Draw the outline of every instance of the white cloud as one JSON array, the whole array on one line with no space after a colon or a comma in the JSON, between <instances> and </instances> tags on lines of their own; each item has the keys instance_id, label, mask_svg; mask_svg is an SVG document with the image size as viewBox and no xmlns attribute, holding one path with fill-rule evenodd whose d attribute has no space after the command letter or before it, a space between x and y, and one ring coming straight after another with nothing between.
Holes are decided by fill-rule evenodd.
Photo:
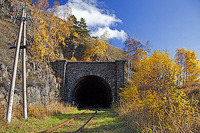
<instances>
[{"instance_id":1,"label":"white cloud","mask_svg":"<svg viewBox=\"0 0 200 133\"><path fill-rule=\"evenodd\" d=\"M101 4L95 0L69 0L65 5L61 5L59 8L59 12L57 12L58 16L61 18L63 18L64 14L62 13L65 12L68 7L68 5L71 9L73 16L74 14L79 21L81 18L85 18L87 24L89 29L91 30L91 35L94 36L99 36L99 37L106 31L110 34L109 39L115 38L123 41L125 40L126 32L125 34L124 30L119 31L115 29L115 30L110 29L111 26L116 26L118 22L119 23L122 23L122 20L118 19L115 14L111 13L109 13L109 10L103 9L98 8L97 5ZM94 29L96 30L93 30Z\"/></svg>"},{"instance_id":2,"label":"white cloud","mask_svg":"<svg viewBox=\"0 0 200 133\"><path fill-rule=\"evenodd\" d=\"M86 22L89 27L104 26L109 26L114 25L114 24L119 22L119 23L123 22L121 20L116 18L115 14L107 14L103 12L107 12L105 9L101 9L97 8L97 1L93 0L69 0L68 4L72 10L72 14L74 14L77 18L79 21L81 17L84 18L85 18Z\"/></svg>"},{"instance_id":3,"label":"white cloud","mask_svg":"<svg viewBox=\"0 0 200 133\"><path fill-rule=\"evenodd\" d=\"M115 29L115 30L110 29L109 27L104 27L106 28L98 28L98 30L94 31L91 32L91 35L94 36L100 36L104 34L106 31L108 34L108 38L110 39L114 39L115 38L124 42L126 40L127 36L126 32L123 30L119 31Z\"/></svg>"}]
</instances>

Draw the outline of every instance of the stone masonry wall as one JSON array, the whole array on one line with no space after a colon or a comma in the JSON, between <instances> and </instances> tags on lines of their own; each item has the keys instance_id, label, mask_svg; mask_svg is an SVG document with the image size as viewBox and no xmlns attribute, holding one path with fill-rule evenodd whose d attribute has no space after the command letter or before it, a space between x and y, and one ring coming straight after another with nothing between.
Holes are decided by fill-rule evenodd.
<instances>
[{"instance_id":1,"label":"stone masonry wall","mask_svg":"<svg viewBox=\"0 0 200 133\"><path fill-rule=\"evenodd\" d=\"M72 93L76 83L80 80L79 79L85 76L94 75L103 78L109 85L111 89L112 93L113 101L117 101L118 98L119 88L124 87L124 65L125 61L123 60L118 60L114 62L69 62L62 60L52 63L54 67L56 73L56 77L58 77L62 79L60 91L61 92L60 96L61 96L63 101L66 101L71 102L72 98Z\"/></svg>"}]
</instances>

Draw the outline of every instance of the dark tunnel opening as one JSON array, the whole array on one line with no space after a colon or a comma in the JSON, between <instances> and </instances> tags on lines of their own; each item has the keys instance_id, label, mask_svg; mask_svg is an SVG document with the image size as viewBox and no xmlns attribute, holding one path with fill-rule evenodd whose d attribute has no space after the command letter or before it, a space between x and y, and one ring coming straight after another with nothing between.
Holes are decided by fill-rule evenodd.
<instances>
[{"instance_id":1,"label":"dark tunnel opening","mask_svg":"<svg viewBox=\"0 0 200 133\"><path fill-rule=\"evenodd\" d=\"M109 84L103 79L97 76L86 76L82 78L75 87L74 90L75 103L81 108L87 107L92 108L108 108L111 106L112 100L111 90Z\"/></svg>"}]
</instances>

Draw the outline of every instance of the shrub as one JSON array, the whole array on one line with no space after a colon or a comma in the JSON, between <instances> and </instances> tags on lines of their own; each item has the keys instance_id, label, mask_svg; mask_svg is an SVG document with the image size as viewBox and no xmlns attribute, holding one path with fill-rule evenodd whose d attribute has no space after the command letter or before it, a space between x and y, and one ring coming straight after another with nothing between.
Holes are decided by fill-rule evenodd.
<instances>
[{"instance_id":1,"label":"shrub","mask_svg":"<svg viewBox=\"0 0 200 133\"><path fill-rule=\"evenodd\" d=\"M129 126L133 131L150 132L196 132L200 131L200 120L199 111L197 107L198 101L193 99L188 99L185 93L181 90L176 89L173 87L170 88L165 96L162 96L154 91L150 90L144 91L139 91L133 84L129 84L123 89L121 95L123 99L121 102L121 106L118 110L121 117L126 120Z\"/></svg>"}]
</instances>

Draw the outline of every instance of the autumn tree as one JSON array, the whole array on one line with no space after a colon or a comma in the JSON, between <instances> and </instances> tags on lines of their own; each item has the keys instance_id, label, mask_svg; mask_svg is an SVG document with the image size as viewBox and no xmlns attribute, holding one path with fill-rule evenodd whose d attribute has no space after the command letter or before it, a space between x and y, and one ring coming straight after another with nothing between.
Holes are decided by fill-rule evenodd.
<instances>
[{"instance_id":1,"label":"autumn tree","mask_svg":"<svg viewBox=\"0 0 200 133\"><path fill-rule=\"evenodd\" d=\"M33 23L32 29L31 30L31 34L32 38L34 38L36 30L37 30L37 26L38 28L39 26L38 22L39 24L42 20L43 15L44 17L44 10L45 12L48 7L49 7L49 3L48 0L37 0L39 1L35 2L35 7L37 8L34 8L33 13L31 15Z\"/></svg>"},{"instance_id":2,"label":"autumn tree","mask_svg":"<svg viewBox=\"0 0 200 133\"><path fill-rule=\"evenodd\" d=\"M105 57L106 57L105 53L107 48L108 42L109 41L106 36L107 35L106 31L101 37L102 38L96 38L92 43L88 44L86 49L84 53L84 60L87 61L97 61L97 60L101 61L105 61Z\"/></svg>"},{"instance_id":3,"label":"autumn tree","mask_svg":"<svg viewBox=\"0 0 200 133\"><path fill-rule=\"evenodd\" d=\"M150 89L154 90L158 93L165 92L168 88L170 86L174 86L175 84L177 72L178 68L179 69L175 62L171 59L169 53L168 55L167 51L162 52L160 51L154 51L149 58L147 54L142 60L141 59L138 63L138 69L136 73L134 74L133 79L134 83L138 86L136 87L140 88L141 90L145 90Z\"/></svg>"},{"instance_id":4,"label":"autumn tree","mask_svg":"<svg viewBox=\"0 0 200 133\"><path fill-rule=\"evenodd\" d=\"M72 23L68 20L63 20L58 18L53 14L57 12L58 12L59 8L58 9L59 3L57 2L54 3L54 10L51 12L46 13L46 9L47 9L49 5L47 0L40 0L35 3L35 7L36 7L33 13L32 14L34 25L31 30L33 40L33 44L31 50L31 52L35 59L39 61L43 61L46 59L50 61L52 61L58 58L58 54L57 50L60 48L60 44L65 45L65 40L69 35L70 37L70 32L72 28ZM68 11L66 9L65 13L66 12L64 17L69 17ZM48 15L48 18L44 16Z\"/></svg>"},{"instance_id":5,"label":"autumn tree","mask_svg":"<svg viewBox=\"0 0 200 133\"><path fill-rule=\"evenodd\" d=\"M136 70L137 68L137 63L140 59L140 57L142 53L145 54L148 52L149 52L149 42L146 43L146 45L143 45L141 41L137 39L136 39L133 37L127 37L127 40L126 38L124 49L127 53L127 77L130 82L132 76L131 75L133 69Z\"/></svg>"},{"instance_id":6,"label":"autumn tree","mask_svg":"<svg viewBox=\"0 0 200 133\"><path fill-rule=\"evenodd\" d=\"M188 51L184 49L177 49L176 60L170 57L169 53L167 51L163 51L155 50L151 55L145 54L139 54L143 56L141 56L137 63L137 70L132 77L132 81L127 84L125 88L121 88L122 92L120 95L122 97L122 101L119 108L119 114L124 118L130 122L129 126L137 132L153 132L151 131L160 132L183 132L198 131L200 122L199 115L198 100L188 98L182 89L176 87L176 83L177 79L188 84L192 83L193 79L197 80L199 68L198 63L195 52ZM136 131L135 129L142 129ZM182 76L183 78L179 78Z\"/></svg>"},{"instance_id":7,"label":"autumn tree","mask_svg":"<svg viewBox=\"0 0 200 133\"><path fill-rule=\"evenodd\" d=\"M177 49L175 57L176 61L179 66L180 69L178 74L177 77L178 77L177 82L178 85L182 85L191 84L199 81L198 80L198 79L200 75L199 59L198 61L196 53L195 51L191 52L191 51L184 49L186 48L180 48L182 49Z\"/></svg>"}]
</instances>

